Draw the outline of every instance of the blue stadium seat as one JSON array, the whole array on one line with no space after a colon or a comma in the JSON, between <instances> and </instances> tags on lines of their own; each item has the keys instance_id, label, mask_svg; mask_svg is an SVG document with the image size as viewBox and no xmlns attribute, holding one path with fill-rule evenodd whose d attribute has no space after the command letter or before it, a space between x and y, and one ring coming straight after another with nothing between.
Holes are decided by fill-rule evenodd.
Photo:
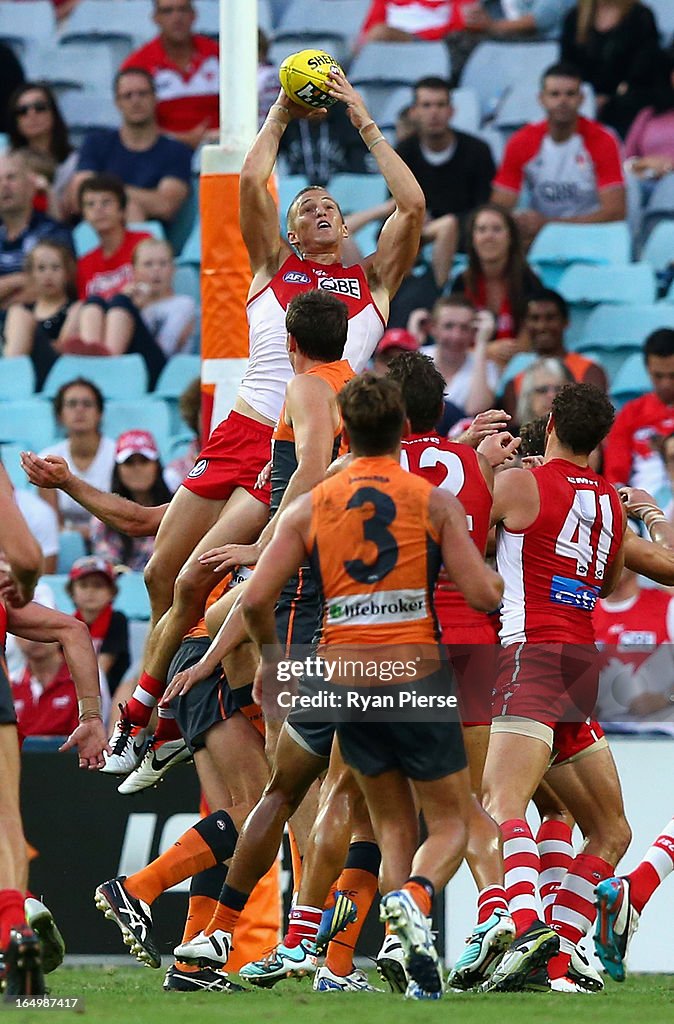
<instances>
[{"instance_id":1,"label":"blue stadium seat","mask_svg":"<svg viewBox=\"0 0 674 1024\"><path fill-rule=\"evenodd\" d=\"M90 49L85 43L66 45L58 45L51 41L46 45L36 45L32 47L25 62L26 69L33 79L46 80L59 97L59 107L61 105L65 90L84 90L111 98L112 94L112 84L116 66L112 53L107 45L96 46L95 60ZM77 111L82 107L75 107ZM90 104L93 98L89 97Z\"/></svg>"},{"instance_id":2,"label":"blue stadium seat","mask_svg":"<svg viewBox=\"0 0 674 1024\"><path fill-rule=\"evenodd\" d=\"M99 128L112 128L119 127L120 121L120 116L111 94L103 91L93 93L72 90L65 93L59 97L59 105L64 118L68 126L71 137L79 144L88 131Z\"/></svg>"},{"instance_id":3,"label":"blue stadium seat","mask_svg":"<svg viewBox=\"0 0 674 1024\"><path fill-rule=\"evenodd\" d=\"M118 593L114 603L115 608L123 612L128 618L136 620L145 620L150 618L150 603L142 572L124 572L117 577Z\"/></svg>"},{"instance_id":4,"label":"blue stadium seat","mask_svg":"<svg viewBox=\"0 0 674 1024\"><path fill-rule=\"evenodd\" d=\"M660 222L674 219L674 174L668 174L659 181L650 196L643 214L642 227L643 238L647 238L656 226Z\"/></svg>"},{"instance_id":5,"label":"blue stadium seat","mask_svg":"<svg viewBox=\"0 0 674 1024\"><path fill-rule=\"evenodd\" d=\"M38 451L50 444L56 433L56 429L51 404L38 398L0 402L0 443L14 442Z\"/></svg>"},{"instance_id":6,"label":"blue stadium seat","mask_svg":"<svg viewBox=\"0 0 674 1024\"><path fill-rule=\"evenodd\" d=\"M610 388L610 397L616 407L620 408L627 402L652 390L652 383L648 375L642 352L636 352L626 358L616 375Z\"/></svg>"},{"instance_id":7,"label":"blue stadium seat","mask_svg":"<svg viewBox=\"0 0 674 1024\"><path fill-rule=\"evenodd\" d=\"M37 40L45 41L53 37L56 32L56 25L53 5L47 0L25 0L21 3L0 3L0 38L10 44L20 55L23 61L23 54L28 54Z\"/></svg>"},{"instance_id":8,"label":"blue stadium seat","mask_svg":"<svg viewBox=\"0 0 674 1024\"><path fill-rule=\"evenodd\" d=\"M651 265L656 272L661 271L674 262L674 220L663 220L654 227L645 244L641 254L641 259Z\"/></svg>"},{"instance_id":9,"label":"blue stadium seat","mask_svg":"<svg viewBox=\"0 0 674 1024\"><path fill-rule=\"evenodd\" d=\"M32 361L28 355L6 358L0 358L0 401L21 399L30 397L35 392L35 373Z\"/></svg>"},{"instance_id":10,"label":"blue stadium seat","mask_svg":"<svg viewBox=\"0 0 674 1024\"><path fill-rule=\"evenodd\" d=\"M62 385L78 376L90 380L98 386L106 399L128 399L144 395L147 391L148 376L145 362L140 354L128 354L119 356L92 356L64 355L60 357L49 372L42 393L47 397L53 397Z\"/></svg>"},{"instance_id":11,"label":"blue stadium seat","mask_svg":"<svg viewBox=\"0 0 674 1024\"><path fill-rule=\"evenodd\" d=\"M58 574L67 574L76 560L86 555L86 547L82 534L75 530L61 530L59 537L59 547L57 571Z\"/></svg>"},{"instance_id":12,"label":"blue stadium seat","mask_svg":"<svg viewBox=\"0 0 674 1024\"><path fill-rule=\"evenodd\" d=\"M281 234L285 238L287 230L286 216L290 204L299 191L311 183L305 175L279 175L278 180L279 206L279 217Z\"/></svg>"},{"instance_id":13,"label":"blue stadium seat","mask_svg":"<svg viewBox=\"0 0 674 1024\"><path fill-rule=\"evenodd\" d=\"M201 302L200 281L199 270L192 264L185 264L177 267L174 276L174 291L178 294L191 296L199 309Z\"/></svg>"},{"instance_id":14,"label":"blue stadium seat","mask_svg":"<svg viewBox=\"0 0 674 1024\"><path fill-rule=\"evenodd\" d=\"M418 41L409 43L377 42L367 44L355 57L349 69L349 80L359 89L366 87L367 99L373 110L382 110L394 86L412 86L421 76L437 76L448 80L451 75L451 64L448 50L443 42Z\"/></svg>"},{"instance_id":15,"label":"blue stadium seat","mask_svg":"<svg viewBox=\"0 0 674 1024\"><path fill-rule=\"evenodd\" d=\"M544 70L558 60L558 44L554 42L521 43L505 42L482 42L475 48L466 62L460 78L460 86L473 88L478 95L483 120L493 115L501 99L508 89L516 83L523 83L534 96L539 92L540 77Z\"/></svg>"},{"instance_id":16,"label":"blue stadium seat","mask_svg":"<svg viewBox=\"0 0 674 1024\"><path fill-rule=\"evenodd\" d=\"M197 217L176 261L178 265L191 265L199 267L201 263L201 238L200 221Z\"/></svg>"},{"instance_id":17,"label":"blue stadium seat","mask_svg":"<svg viewBox=\"0 0 674 1024\"><path fill-rule=\"evenodd\" d=\"M661 39L663 46L671 45L674 34L674 6L670 0L645 0L645 6L650 7L655 16Z\"/></svg>"},{"instance_id":18,"label":"blue stadium seat","mask_svg":"<svg viewBox=\"0 0 674 1024\"><path fill-rule=\"evenodd\" d=\"M600 224L571 224L557 222L546 224L537 235L529 251L528 259L536 271L541 274L548 287L556 288L564 270L573 263L584 263L598 265L614 264L624 265L630 262L631 240L627 224L623 222Z\"/></svg>"},{"instance_id":19,"label":"blue stadium seat","mask_svg":"<svg viewBox=\"0 0 674 1024\"><path fill-rule=\"evenodd\" d=\"M115 439L125 431L135 429L151 431L159 447L163 445L171 433L169 409L166 403L160 399L156 399L146 396L135 400L113 401L106 402L103 420L103 433L107 436Z\"/></svg>"},{"instance_id":20,"label":"blue stadium seat","mask_svg":"<svg viewBox=\"0 0 674 1024\"><path fill-rule=\"evenodd\" d=\"M369 111L382 130L393 130L401 110L410 105L414 99L414 93L411 84L406 84L392 89L387 93L380 94L376 92L371 98L367 91L367 87L364 87L367 107Z\"/></svg>"},{"instance_id":21,"label":"blue stadium seat","mask_svg":"<svg viewBox=\"0 0 674 1024\"><path fill-rule=\"evenodd\" d=\"M654 303L656 298L656 281L652 267L647 263L634 263L623 265L599 266L575 264L565 270L559 282L559 291L569 303L584 306L594 306L605 303L646 305Z\"/></svg>"},{"instance_id":22,"label":"blue stadium seat","mask_svg":"<svg viewBox=\"0 0 674 1024\"><path fill-rule=\"evenodd\" d=\"M169 360L159 376L154 394L157 398L168 399L178 399L187 385L196 377L200 377L201 371L201 360L198 355L194 355L178 353Z\"/></svg>"},{"instance_id":23,"label":"blue stadium seat","mask_svg":"<svg viewBox=\"0 0 674 1024\"><path fill-rule=\"evenodd\" d=\"M662 303L653 305L601 305L591 311L584 326L582 337L574 342L568 338L568 347L589 355L596 352L611 381L615 379L627 357L632 353L641 353L646 338L655 330L665 327L674 328L674 307Z\"/></svg>"},{"instance_id":24,"label":"blue stadium seat","mask_svg":"<svg viewBox=\"0 0 674 1024\"><path fill-rule=\"evenodd\" d=\"M65 574L60 574L50 575L48 574L41 577L41 581L49 587L53 593L56 609L64 613L71 615L75 612L75 607L69 594L66 588L68 581L68 576Z\"/></svg>"},{"instance_id":25,"label":"blue stadium seat","mask_svg":"<svg viewBox=\"0 0 674 1024\"><path fill-rule=\"evenodd\" d=\"M257 0L258 22L259 29L264 32L268 39L270 38L273 30L273 15L270 0Z\"/></svg>"},{"instance_id":26,"label":"blue stadium seat","mask_svg":"<svg viewBox=\"0 0 674 1024\"><path fill-rule=\"evenodd\" d=\"M498 384L499 391L499 395L503 395L507 384L519 374L525 371L537 358L534 352L517 352L510 360L506 366Z\"/></svg>"},{"instance_id":27,"label":"blue stadium seat","mask_svg":"<svg viewBox=\"0 0 674 1024\"><path fill-rule=\"evenodd\" d=\"M360 211L383 203L389 198L389 192L382 175L340 173L331 178L328 184L328 190L339 204L344 214Z\"/></svg>"},{"instance_id":28,"label":"blue stadium seat","mask_svg":"<svg viewBox=\"0 0 674 1024\"><path fill-rule=\"evenodd\" d=\"M277 47L284 43L286 54L304 48L324 48L339 61L346 60L363 23L366 11L361 0L294 0L292 4L287 4L274 35L274 42Z\"/></svg>"},{"instance_id":29,"label":"blue stadium seat","mask_svg":"<svg viewBox=\"0 0 674 1024\"><path fill-rule=\"evenodd\" d=\"M26 489L29 485L28 480L20 465L20 453L23 449L23 445L14 443L2 443L0 446L0 459L13 485L17 489Z\"/></svg>"},{"instance_id":30,"label":"blue stadium seat","mask_svg":"<svg viewBox=\"0 0 674 1024\"><path fill-rule=\"evenodd\" d=\"M112 44L116 66L120 64L132 49L153 37L157 33L152 19L153 7L151 0L124 0L123 4L115 0L82 0L69 16L61 33L61 43L65 45L84 42L91 47L101 41Z\"/></svg>"},{"instance_id":31,"label":"blue stadium seat","mask_svg":"<svg viewBox=\"0 0 674 1024\"><path fill-rule=\"evenodd\" d=\"M499 167L502 161L505 145L505 138L501 132L494 128L482 128L476 133L490 148L495 165Z\"/></svg>"},{"instance_id":32,"label":"blue stadium seat","mask_svg":"<svg viewBox=\"0 0 674 1024\"><path fill-rule=\"evenodd\" d=\"M192 182L187 198L181 205L176 215L167 227L166 236L173 249L175 255L179 254L190 235L199 216L198 178Z\"/></svg>"},{"instance_id":33,"label":"blue stadium seat","mask_svg":"<svg viewBox=\"0 0 674 1024\"><path fill-rule=\"evenodd\" d=\"M93 228L87 221L81 220L72 231L76 255L79 258L99 246L100 242ZM161 240L167 240L163 225L158 220L141 221L128 224L129 229L133 231L146 231L154 237Z\"/></svg>"}]
</instances>

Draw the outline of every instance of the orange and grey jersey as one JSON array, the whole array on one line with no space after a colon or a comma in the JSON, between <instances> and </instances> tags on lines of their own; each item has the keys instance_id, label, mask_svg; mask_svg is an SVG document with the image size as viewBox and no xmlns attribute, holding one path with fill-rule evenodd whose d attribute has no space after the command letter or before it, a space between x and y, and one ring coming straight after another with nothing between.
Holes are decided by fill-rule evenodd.
<instances>
[{"instance_id":1,"label":"orange and grey jersey","mask_svg":"<svg viewBox=\"0 0 674 1024\"><path fill-rule=\"evenodd\" d=\"M271 482L272 494L270 512L271 516L277 511L290 479L296 470L298 465L295 443L295 436L293 428L285 422L285 402L272 438L272 465ZM356 375L347 359L334 362L319 364L307 371L307 375L316 376L324 380L337 395L346 383ZM332 455L332 460L339 454L342 426L341 419L335 431Z\"/></svg>"},{"instance_id":2,"label":"orange and grey jersey","mask_svg":"<svg viewBox=\"0 0 674 1024\"><path fill-rule=\"evenodd\" d=\"M321 483L312 492L312 516L308 547L311 565L323 599L322 643L326 645L395 644L436 644L438 634L431 600L441 560L439 534L430 520L429 503L433 487L426 481L407 472L390 456L357 458L345 470Z\"/></svg>"}]
</instances>

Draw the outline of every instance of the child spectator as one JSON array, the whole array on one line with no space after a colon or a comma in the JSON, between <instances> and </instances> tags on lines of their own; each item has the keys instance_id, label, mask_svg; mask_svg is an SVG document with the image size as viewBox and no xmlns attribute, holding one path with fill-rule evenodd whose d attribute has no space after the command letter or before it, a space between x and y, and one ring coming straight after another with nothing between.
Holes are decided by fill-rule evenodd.
<instances>
[{"instance_id":1,"label":"child spectator","mask_svg":"<svg viewBox=\"0 0 674 1024\"><path fill-rule=\"evenodd\" d=\"M115 462L110 491L144 506L156 506L170 502L172 494L163 477L163 470L155 440L149 432L141 430L131 430L121 434L116 443ZM95 555L138 572L143 571L152 553L154 537L131 537L124 535L96 520L92 520L92 547Z\"/></svg>"},{"instance_id":2,"label":"child spectator","mask_svg":"<svg viewBox=\"0 0 674 1024\"><path fill-rule=\"evenodd\" d=\"M34 296L34 301L12 304L7 311L4 333L5 345L3 356L10 357L29 355L34 367L36 379L36 390L41 391L48 373L61 352L59 347L71 332L74 321L78 314L78 307L74 305L76 263L71 251L61 243L47 239L39 242L26 257L25 268L28 285Z\"/></svg>"},{"instance_id":3,"label":"child spectator","mask_svg":"<svg viewBox=\"0 0 674 1024\"><path fill-rule=\"evenodd\" d=\"M110 563L99 557L85 557L77 560L70 570L67 589L76 607L75 617L88 626L100 669L106 678L110 695L114 702L114 695L130 664L128 622L124 613L113 609L113 602L117 592L114 569Z\"/></svg>"}]
</instances>

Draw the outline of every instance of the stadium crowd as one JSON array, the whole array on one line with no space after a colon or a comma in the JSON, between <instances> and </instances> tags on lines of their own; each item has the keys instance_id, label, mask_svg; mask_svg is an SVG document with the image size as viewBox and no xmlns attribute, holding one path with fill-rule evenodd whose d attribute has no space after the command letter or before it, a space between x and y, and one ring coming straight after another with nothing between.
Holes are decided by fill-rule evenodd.
<instances>
[{"instance_id":1,"label":"stadium crowd","mask_svg":"<svg viewBox=\"0 0 674 1024\"><path fill-rule=\"evenodd\" d=\"M255 367L245 375L235 412L209 436L199 421L199 147L218 139L218 18L201 28L191 0L151 0L147 26L134 26L121 53L98 38L88 40L108 78L84 68L65 82L60 59L81 42L98 0L53 0L53 37L12 34L0 19L0 125L0 454L10 495L42 549L39 602L86 625L97 663L102 717L111 736L103 770L123 776L122 794L146 788L193 754L206 800L216 811L182 839L182 848L122 883L114 878L97 889L99 909L129 912L132 949L142 961L156 967L149 908L158 894L186 876L202 880L191 892L213 910L186 932L164 987L236 989L225 973L234 929L284 823L327 762L310 739L279 740L275 773L257 804L267 777L250 666L227 662L232 649L252 657L234 587L279 539L261 508L271 427L287 479L271 476L271 509L282 511L309 487L288 480L320 481L339 448L342 421L356 441L360 410L335 397L354 375L372 369L365 401L386 406L388 382L419 372L441 398L431 417L412 430L462 445L477 465L532 467L545 455L547 417L563 422L568 384L592 385L589 417L610 417L579 465L603 486L628 487L631 539L669 546L674 502L674 16L638 0L363 0L357 21L332 34L348 80L325 118L307 120L278 98L278 60L291 50L320 44L321 31L311 36L303 0L261 1L258 80L260 133L252 151L269 178L275 164L291 244L273 239L279 223L243 174L242 196L264 228L241 219L254 277L266 289L274 261L303 277L303 199L319 192L326 226L345 216L336 276L357 265L358 292L373 300L349 312L349 332L326 359L304 341L301 307L291 368L278 369L280 394L261 399ZM592 619L602 662L596 714L605 730L674 734L674 661L660 647L674 642L673 582L642 556L617 573L613 592L597 600ZM521 968L501 953L526 947L528 970L547 965L558 992L600 988L552 896L549 915L512 912L513 893L491 865L470 863L481 895L473 941L449 978L453 987L521 988ZM20 620L6 650L20 735L76 736L93 714L57 621L44 639ZM306 970L341 927L351 943L347 958L334 949L316 976L318 989L369 987L351 960L355 907L348 899L320 918L326 896L311 867L275 962L252 961L241 975L255 984ZM402 876L386 843L382 878L410 878L390 914L379 970L392 988L420 999L438 995L433 963L416 970L393 922L430 909L430 897L461 862L460 840L436 824L431 786L419 788L430 839L448 844L437 881L421 852ZM208 774L221 769L192 686L214 673L221 638L231 703L220 724L237 743L236 710L248 720L253 784L233 780L227 802ZM614 818L612 844L601 844L602 821L585 831L591 853L575 860L565 813L543 813L539 849L549 840L566 844L564 867L586 882L600 860L602 885L623 885L611 877L629 838L619 798L607 782ZM525 870L514 851L524 810L497 789L498 766L485 758L484 803L507 841L505 872ZM373 897L379 864L374 841L350 844L346 866ZM311 577L299 561L279 598L291 637L298 598L311 601ZM494 824L465 790L442 793L482 841ZM223 445L253 453L229 492L213 473ZM324 400L304 364L332 389L327 419L316 426L302 410ZM355 816L356 801L332 763L319 797L323 808L342 786ZM261 649L268 640L260 607L251 597L244 624ZM353 739L344 734L343 759L369 778ZM385 813L362 784L376 833L386 835ZM649 882L634 875L635 918L650 897ZM616 977L621 971L628 937L603 962ZM595 913L568 895L559 905L589 922ZM80 743L80 764L99 768L103 753ZM611 919L615 891L598 893L602 922ZM233 574L210 596L213 564ZM318 305L306 314L333 331L330 311ZM560 427L558 459L578 453ZM8 947L7 917L0 893L0 946ZM234 854L229 873L201 879ZM312 622L300 624L301 644L312 640ZM485 591L496 585L479 558ZM321 363L341 368L322 380ZM314 0L326 17L333 0ZM480 595L484 612L499 601ZM251 340L258 315L250 301ZM17 9L41 0L12 0Z\"/></svg>"}]
</instances>

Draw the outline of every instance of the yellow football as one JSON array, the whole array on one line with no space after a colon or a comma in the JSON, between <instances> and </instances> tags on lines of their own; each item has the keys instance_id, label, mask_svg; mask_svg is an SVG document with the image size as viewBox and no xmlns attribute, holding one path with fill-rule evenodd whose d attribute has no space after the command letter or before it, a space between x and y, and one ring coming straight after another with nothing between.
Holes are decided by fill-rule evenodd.
<instances>
[{"instance_id":1,"label":"yellow football","mask_svg":"<svg viewBox=\"0 0 674 1024\"><path fill-rule=\"evenodd\" d=\"M290 99L302 106L311 109L333 106L335 99L328 94L328 74L332 68L342 70L337 61L325 51L313 49L304 49L285 58L279 69L279 78L283 89Z\"/></svg>"}]
</instances>

